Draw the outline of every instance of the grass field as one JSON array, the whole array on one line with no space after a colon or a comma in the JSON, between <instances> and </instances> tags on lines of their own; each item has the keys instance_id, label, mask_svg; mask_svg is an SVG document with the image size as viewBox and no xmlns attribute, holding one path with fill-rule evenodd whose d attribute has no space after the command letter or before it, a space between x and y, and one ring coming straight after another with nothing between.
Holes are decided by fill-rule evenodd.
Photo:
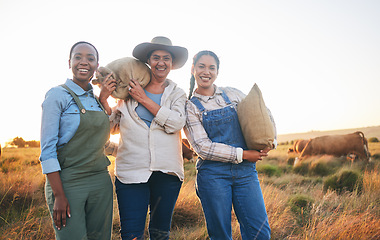
<instances>
[{"instance_id":1,"label":"grass field","mask_svg":"<svg viewBox=\"0 0 380 240\"><path fill-rule=\"evenodd\" d=\"M352 163L344 158L334 158L327 156L315 157L294 168L290 163L295 156L286 154L290 145L280 145L277 150L271 151L266 159L258 163L257 167L272 230L272 239L380 239L380 143L369 143L372 159L371 163L356 162ZM45 180L38 160L39 148L23 148L15 149L7 148L3 150L0 162L0 239L54 239L54 234L44 198L43 185ZM194 180L195 174L194 163L185 162L185 180L174 212L171 239L208 239L201 207L194 190ZM115 198L113 239L120 239L119 232L119 223L116 199ZM232 226L234 239L239 239L239 226L234 216ZM109 169L113 178L113 164L112 164Z\"/></svg>"}]
</instances>

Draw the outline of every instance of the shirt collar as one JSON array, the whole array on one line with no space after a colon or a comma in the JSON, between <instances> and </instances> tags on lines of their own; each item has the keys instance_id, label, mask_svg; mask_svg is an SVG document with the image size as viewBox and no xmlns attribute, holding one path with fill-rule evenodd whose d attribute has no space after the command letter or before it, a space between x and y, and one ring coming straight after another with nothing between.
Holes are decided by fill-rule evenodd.
<instances>
[{"instance_id":1,"label":"shirt collar","mask_svg":"<svg viewBox=\"0 0 380 240\"><path fill-rule=\"evenodd\" d=\"M218 95L222 95L222 90L218 87L215 85L213 85L215 89L215 91L213 95L211 96L206 96L199 94L195 92L194 92L193 96L198 98L199 99L204 102L208 102L209 100L214 98Z\"/></svg>"},{"instance_id":2,"label":"shirt collar","mask_svg":"<svg viewBox=\"0 0 380 240\"><path fill-rule=\"evenodd\" d=\"M93 88L91 84L89 82L88 86L89 90L86 91L84 90L71 79L67 79L65 83L75 94L79 96L87 93L92 95L93 93Z\"/></svg>"}]
</instances>

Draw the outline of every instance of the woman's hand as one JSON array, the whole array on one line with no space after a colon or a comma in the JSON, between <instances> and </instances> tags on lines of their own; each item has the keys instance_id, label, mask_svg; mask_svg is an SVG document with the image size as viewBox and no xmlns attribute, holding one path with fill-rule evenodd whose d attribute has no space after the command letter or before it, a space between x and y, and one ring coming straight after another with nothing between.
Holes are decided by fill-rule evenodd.
<instances>
[{"instance_id":1,"label":"woman's hand","mask_svg":"<svg viewBox=\"0 0 380 240\"><path fill-rule=\"evenodd\" d=\"M99 97L99 99L102 103L102 100L107 100L107 99L116 88L116 80L112 77L112 73L109 73L105 78L100 87L101 89Z\"/></svg>"},{"instance_id":2,"label":"woman's hand","mask_svg":"<svg viewBox=\"0 0 380 240\"><path fill-rule=\"evenodd\" d=\"M70 208L67 198L64 196L59 196L55 198L53 210L53 221L59 231L61 228L66 226L66 216L71 217Z\"/></svg>"},{"instance_id":3,"label":"woman's hand","mask_svg":"<svg viewBox=\"0 0 380 240\"><path fill-rule=\"evenodd\" d=\"M131 80L129 83L129 92L130 96L136 100L138 102L142 104L143 104L143 101L145 101L147 97L144 90L141 86L139 82L133 79L131 79Z\"/></svg>"},{"instance_id":4,"label":"woman's hand","mask_svg":"<svg viewBox=\"0 0 380 240\"><path fill-rule=\"evenodd\" d=\"M116 88L117 83L115 79L112 77L112 73L111 73L107 75L102 83L101 88L101 90L99 96L99 100L103 106L109 116L112 112L112 110L107 101L108 98L111 94Z\"/></svg>"},{"instance_id":5,"label":"woman's hand","mask_svg":"<svg viewBox=\"0 0 380 240\"><path fill-rule=\"evenodd\" d=\"M131 97L141 104L150 112L155 116L156 116L161 107L160 106L160 105L156 103L151 99L147 96L144 90L141 86L139 82L133 79L131 79L131 81L129 83L129 93Z\"/></svg>"},{"instance_id":6,"label":"woman's hand","mask_svg":"<svg viewBox=\"0 0 380 240\"><path fill-rule=\"evenodd\" d=\"M266 148L263 150L258 151L254 150L244 150L243 153L243 159L252 162L256 162L263 159L263 158L268 156L268 152L270 151L270 148Z\"/></svg>"}]
</instances>

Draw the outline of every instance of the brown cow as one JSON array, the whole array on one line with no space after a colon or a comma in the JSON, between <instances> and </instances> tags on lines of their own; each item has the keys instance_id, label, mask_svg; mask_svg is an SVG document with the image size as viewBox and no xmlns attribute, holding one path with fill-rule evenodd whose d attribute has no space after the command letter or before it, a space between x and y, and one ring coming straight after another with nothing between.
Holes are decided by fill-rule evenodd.
<instances>
[{"instance_id":1,"label":"brown cow","mask_svg":"<svg viewBox=\"0 0 380 240\"><path fill-rule=\"evenodd\" d=\"M288 149L288 153L294 152L295 153L301 153L308 142L310 140L306 140L300 139L302 140L296 140L293 145L293 146Z\"/></svg>"},{"instance_id":2,"label":"brown cow","mask_svg":"<svg viewBox=\"0 0 380 240\"><path fill-rule=\"evenodd\" d=\"M183 158L185 158L189 160L191 162L193 162L193 157L197 155L196 154L193 150L188 140L188 139L183 138L185 139L182 139L182 152Z\"/></svg>"},{"instance_id":3,"label":"brown cow","mask_svg":"<svg viewBox=\"0 0 380 240\"><path fill-rule=\"evenodd\" d=\"M309 140L305 147L300 156L300 160L309 156L316 155L332 155L337 157L350 155L354 154L357 158L362 159L369 161L370 155L368 148L368 144L367 140L362 132L357 131L357 132L349 134L343 135L332 135L317 137Z\"/></svg>"},{"instance_id":4,"label":"brown cow","mask_svg":"<svg viewBox=\"0 0 380 240\"><path fill-rule=\"evenodd\" d=\"M295 152L295 147L300 140L296 140L293 144L293 146L288 149L288 153L292 153Z\"/></svg>"}]
</instances>

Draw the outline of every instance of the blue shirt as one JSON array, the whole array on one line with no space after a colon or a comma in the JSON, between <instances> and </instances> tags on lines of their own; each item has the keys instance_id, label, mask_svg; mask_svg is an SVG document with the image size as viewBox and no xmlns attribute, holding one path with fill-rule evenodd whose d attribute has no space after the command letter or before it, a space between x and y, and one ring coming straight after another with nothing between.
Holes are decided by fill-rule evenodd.
<instances>
[{"instance_id":1,"label":"blue shirt","mask_svg":"<svg viewBox=\"0 0 380 240\"><path fill-rule=\"evenodd\" d=\"M80 123L80 111L73 98L69 92L61 86L58 86L51 89L46 93L44 102L42 104L41 140L41 152L40 159L42 167L42 172L45 174L62 170L61 169L57 157L57 150L65 145L74 135ZM102 111L102 109L95 98L91 84L89 84L89 89L87 92L69 78L65 83L78 97L85 109L91 111Z\"/></svg>"},{"instance_id":2,"label":"blue shirt","mask_svg":"<svg viewBox=\"0 0 380 240\"><path fill-rule=\"evenodd\" d=\"M136 107L136 112L141 119L146 123L149 128L154 117L154 115L142 105L140 104L139 103L137 109ZM144 89L145 92L148 97L152 100L159 105L160 105L162 94L153 94L149 92Z\"/></svg>"}]
</instances>

